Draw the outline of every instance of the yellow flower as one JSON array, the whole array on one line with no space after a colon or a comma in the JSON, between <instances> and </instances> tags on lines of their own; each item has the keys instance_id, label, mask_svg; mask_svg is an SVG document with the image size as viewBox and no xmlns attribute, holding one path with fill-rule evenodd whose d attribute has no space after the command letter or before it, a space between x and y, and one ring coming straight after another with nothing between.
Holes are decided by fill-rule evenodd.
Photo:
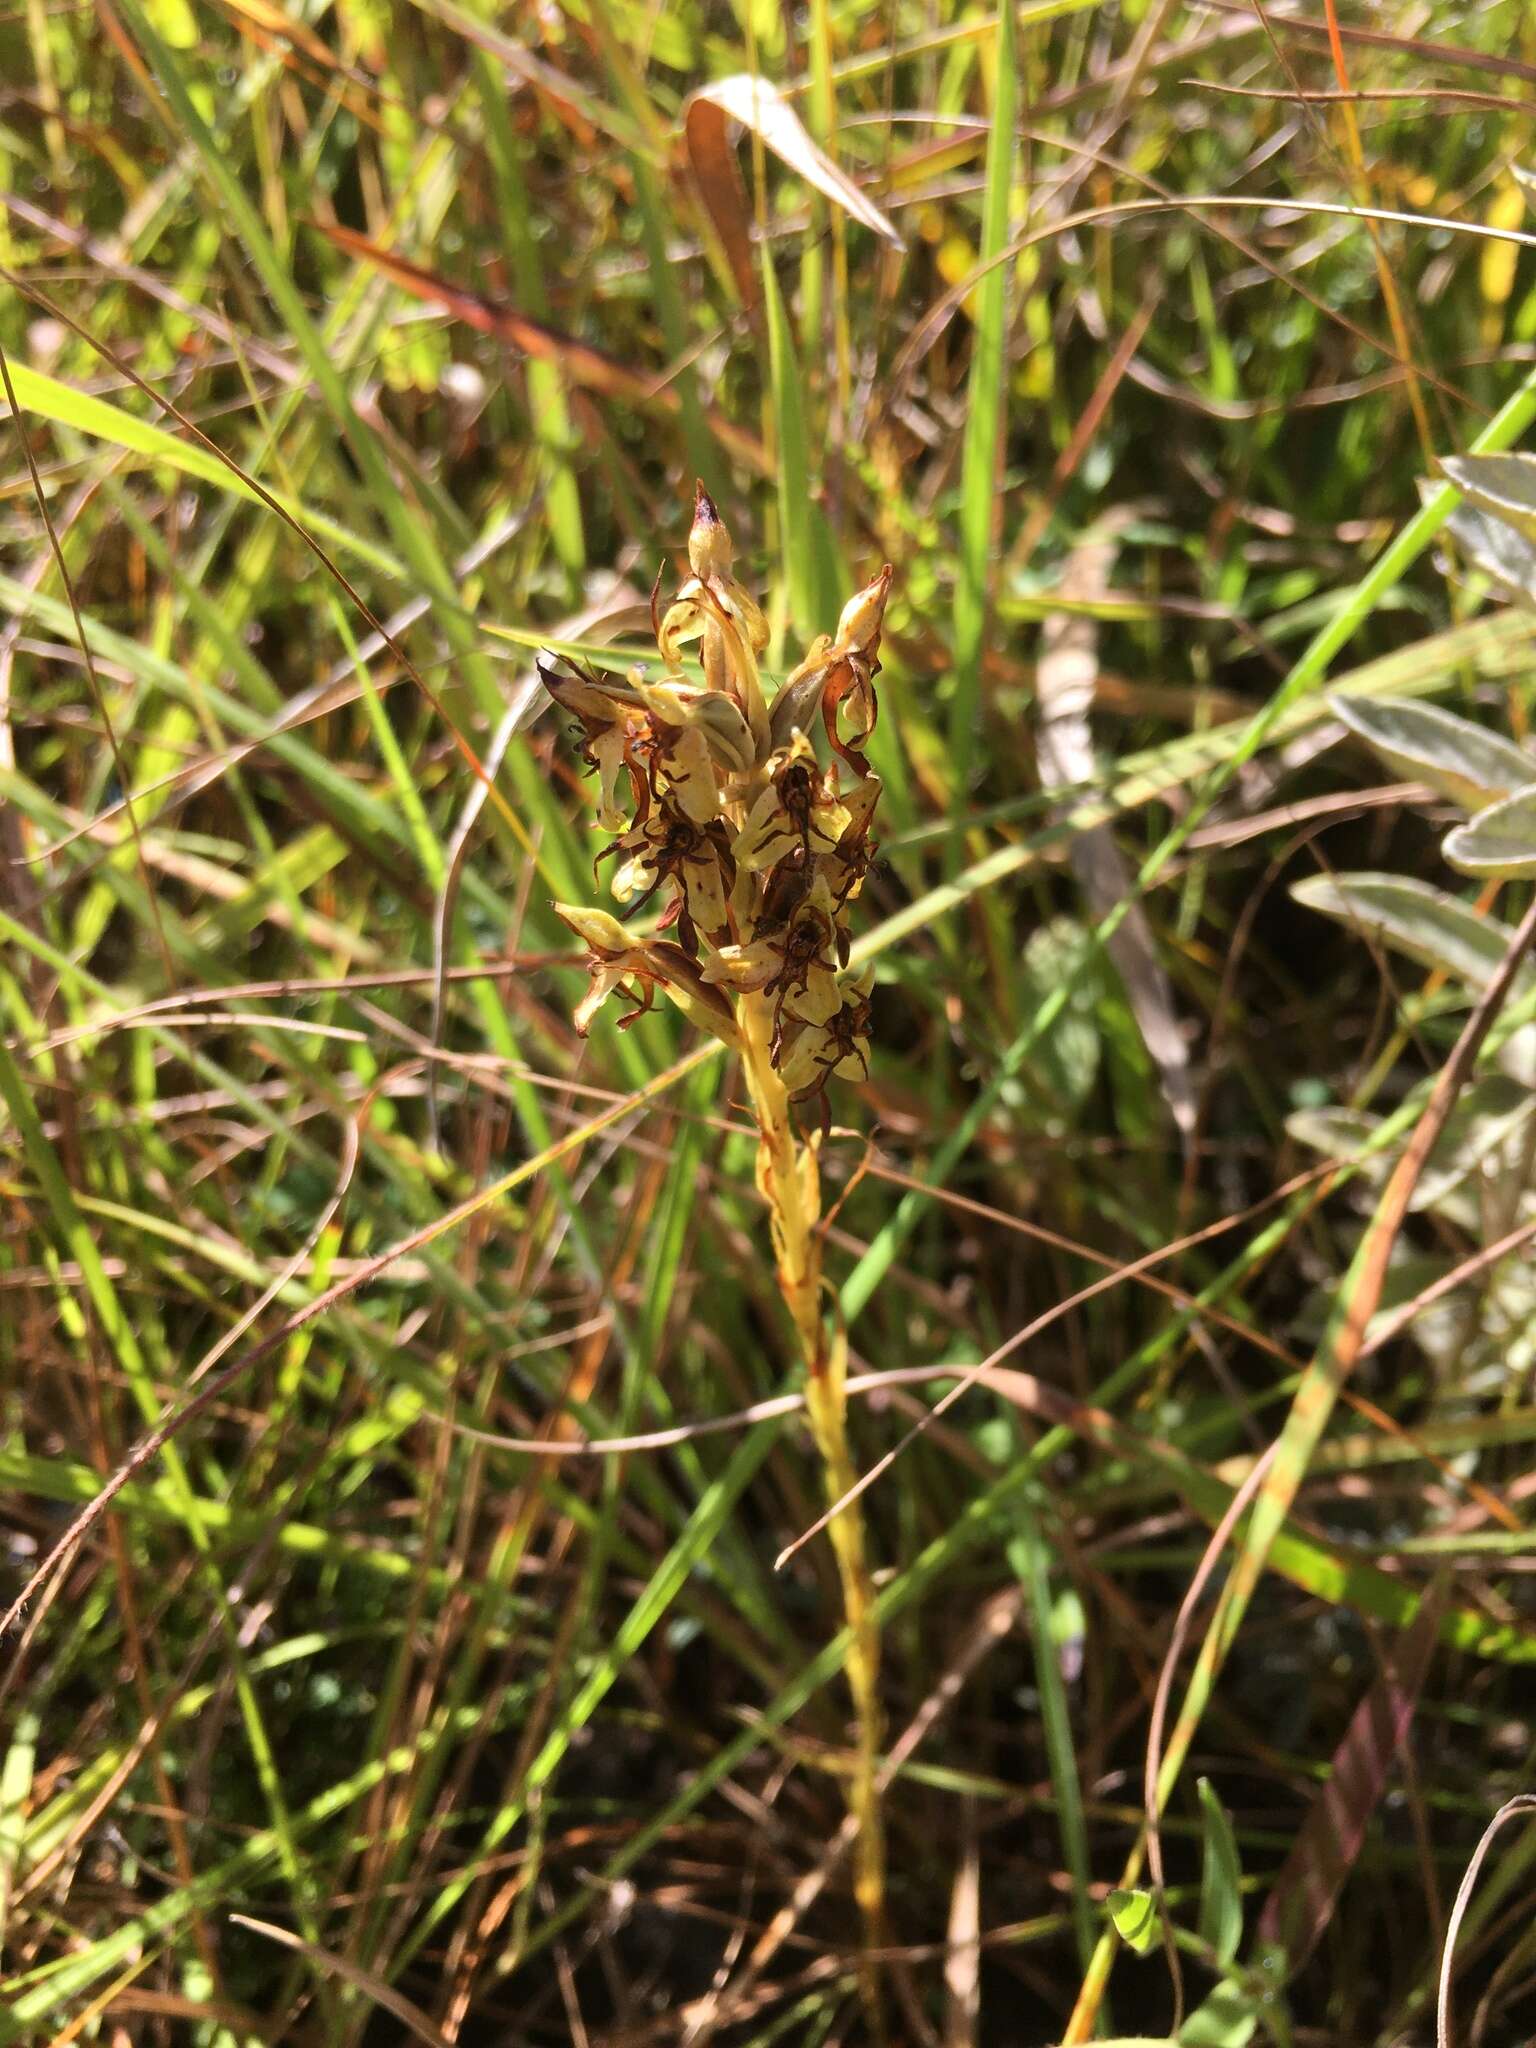
<instances>
[{"instance_id":1,"label":"yellow flower","mask_svg":"<svg viewBox=\"0 0 1536 2048\"><path fill-rule=\"evenodd\" d=\"M840 985L841 1006L822 1023L807 1023L795 1028L778 1061L780 1078L793 1101L802 1101L823 1094L832 1077L859 1081L868 1078L870 1010L868 995L873 969L866 969L859 977L846 977Z\"/></svg>"},{"instance_id":2,"label":"yellow flower","mask_svg":"<svg viewBox=\"0 0 1536 2048\"><path fill-rule=\"evenodd\" d=\"M678 682L648 684L637 672L634 679L635 691L651 716L650 750L680 808L698 823L707 823L719 815L722 802L720 779L748 775L754 765L755 747L745 719L732 697Z\"/></svg>"},{"instance_id":3,"label":"yellow flower","mask_svg":"<svg viewBox=\"0 0 1536 2048\"><path fill-rule=\"evenodd\" d=\"M807 858L833 850L849 826L849 813L836 797L835 778L820 770L811 744L797 728L787 744L776 749L767 762L768 786L759 794L733 847L738 867L753 871L769 868L798 848Z\"/></svg>"},{"instance_id":4,"label":"yellow flower","mask_svg":"<svg viewBox=\"0 0 1536 2048\"><path fill-rule=\"evenodd\" d=\"M690 530L688 545L690 565L697 577L719 576L729 577L734 559L734 547L731 537L701 480L696 480L696 497L693 523Z\"/></svg>"},{"instance_id":5,"label":"yellow flower","mask_svg":"<svg viewBox=\"0 0 1536 2048\"><path fill-rule=\"evenodd\" d=\"M603 1001L626 982L638 984L639 994L628 991L635 1006L617 1021L623 1029L652 1006L655 987L661 985L693 1021L735 1048L740 1041L730 1007L718 990L706 985L695 962L675 942L637 937L605 911L557 903L552 906L559 917L586 943L591 985L572 1019L579 1036L586 1036L593 1016Z\"/></svg>"},{"instance_id":6,"label":"yellow flower","mask_svg":"<svg viewBox=\"0 0 1536 2048\"><path fill-rule=\"evenodd\" d=\"M600 859L616 856L620 862L611 884L616 898L638 909L663 880L672 880L680 893L679 933L689 953L696 952L698 931L713 941L730 933L726 901L727 874L733 878L728 838L723 824L701 824L664 802L606 848Z\"/></svg>"},{"instance_id":7,"label":"yellow flower","mask_svg":"<svg viewBox=\"0 0 1536 2048\"><path fill-rule=\"evenodd\" d=\"M839 1009L842 1000L837 983L839 935L831 897L824 881L817 876L780 927L766 930L760 922L757 936L748 943L721 946L702 970L707 983L725 982L739 990L764 992L775 996L775 1031L782 1027L785 1015L807 1023L823 1023Z\"/></svg>"},{"instance_id":8,"label":"yellow flower","mask_svg":"<svg viewBox=\"0 0 1536 2048\"><path fill-rule=\"evenodd\" d=\"M850 601L841 614L833 650L839 657L822 698L822 712L828 739L833 748L860 773L868 773L868 765L860 750L874 730L879 710L872 679L879 668L878 652L884 612L893 572L889 564ZM839 732L840 715L847 723L846 739Z\"/></svg>"},{"instance_id":9,"label":"yellow flower","mask_svg":"<svg viewBox=\"0 0 1536 2048\"><path fill-rule=\"evenodd\" d=\"M819 707L828 738L834 750L860 774L868 773L868 764L859 750L874 729L878 708L873 686L883 617L893 573L888 564L843 607L836 636L820 638L774 699L770 720L770 736L775 745L786 743L794 727L808 729ZM846 738L839 730L840 712L848 728Z\"/></svg>"},{"instance_id":10,"label":"yellow flower","mask_svg":"<svg viewBox=\"0 0 1536 2048\"><path fill-rule=\"evenodd\" d=\"M880 776L869 774L862 779L841 798L847 823L836 845L824 858L823 867L832 897L840 913L861 891L873 852L868 833L883 785Z\"/></svg>"},{"instance_id":11,"label":"yellow flower","mask_svg":"<svg viewBox=\"0 0 1536 2048\"><path fill-rule=\"evenodd\" d=\"M584 756L600 775L599 822L615 836L598 861L614 858L613 893L633 911L669 882L660 928L675 934L641 939L605 912L555 907L587 943L591 985L575 1016L583 1034L601 1001L623 989L635 1006L620 1023L647 1009L662 986L698 1024L740 1047L734 997L767 996L773 1022L766 1054L795 1102L819 1097L824 1120L829 1079L864 1077L868 1071L869 978L846 975L848 906L860 892L873 856L871 828L882 785L859 749L875 726L880 637L893 573L887 565L844 605L835 634L821 636L767 709L757 665L769 633L761 609L735 576L731 535L701 483L688 545L690 575L663 611L658 576L651 617L667 676L653 683L636 667L622 684L561 658L541 653L538 670L552 697L581 723ZM819 715L836 759L823 768L808 733ZM682 651L698 645L703 688L681 676ZM618 798L626 774L632 799L629 819Z\"/></svg>"},{"instance_id":12,"label":"yellow flower","mask_svg":"<svg viewBox=\"0 0 1536 2048\"><path fill-rule=\"evenodd\" d=\"M734 550L729 533L701 483L698 487L695 520L690 535L690 564L694 571L655 626L658 648L669 669L679 667L681 647L699 639L706 687L734 697L752 733L756 758L768 750L768 718L756 658L768 642L768 626L759 606L731 572Z\"/></svg>"}]
</instances>

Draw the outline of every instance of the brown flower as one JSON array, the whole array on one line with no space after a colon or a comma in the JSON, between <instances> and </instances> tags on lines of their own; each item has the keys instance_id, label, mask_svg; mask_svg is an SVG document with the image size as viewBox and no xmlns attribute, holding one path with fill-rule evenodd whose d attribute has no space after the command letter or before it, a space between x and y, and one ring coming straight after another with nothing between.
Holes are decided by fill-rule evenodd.
<instances>
[{"instance_id":1,"label":"brown flower","mask_svg":"<svg viewBox=\"0 0 1536 2048\"><path fill-rule=\"evenodd\" d=\"M793 1100L825 1099L829 1079L867 1074L870 977L846 974L848 908L864 886L874 852L871 829L882 786L861 752L877 717L874 680L892 571L886 566L844 606L835 633L819 639L767 708L757 666L769 632L761 610L735 576L732 537L701 483L688 545L690 573L665 609L655 588L651 616L667 676L653 683L637 668L620 684L557 656L541 655L538 669L552 696L581 723L584 756L600 774L599 822L615 836L598 860L614 859L612 891L633 913L669 883L658 930L673 935L639 938L606 913L556 907L588 943L592 985L576 1016L582 1031L607 994L626 989L639 1014L661 986L698 1022L731 1043L762 1044ZM824 768L810 734L819 716L834 754ZM697 647L703 687L682 675L683 651ZM633 814L627 822L617 797L628 774ZM738 1013L754 1027L738 1035Z\"/></svg>"},{"instance_id":2,"label":"brown flower","mask_svg":"<svg viewBox=\"0 0 1536 2048\"><path fill-rule=\"evenodd\" d=\"M598 771L600 787L597 822L603 830L619 830L625 821L616 801L619 778L626 767L637 774L635 751L645 732L644 715L632 689L599 678L592 670L579 668L568 659L541 652L535 662L540 679L555 702L578 719L584 735L583 756Z\"/></svg>"}]
</instances>

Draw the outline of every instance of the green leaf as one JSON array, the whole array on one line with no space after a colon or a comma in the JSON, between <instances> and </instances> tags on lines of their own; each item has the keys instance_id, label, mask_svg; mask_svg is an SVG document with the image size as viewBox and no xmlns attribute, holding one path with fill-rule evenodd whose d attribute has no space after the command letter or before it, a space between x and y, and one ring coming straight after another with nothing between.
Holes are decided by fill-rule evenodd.
<instances>
[{"instance_id":1,"label":"green leaf","mask_svg":"<svg viewBox=\"0 0 1536 2048\"><path fill-rule=\"evenodd\" d=\"M1524 452L1443 457L1440 465L1445 476L1476 507L1511 526L1528 540L1536 541L1536 455Z\"/></svg>"},{"instance_id":2,"label":"green leaf","mask_svg":"<svg viewBox=\"0 0 1536 2048\"><path fill-rule=\"evenodd\" d=\"M1510 741L1439 707L1402 700L1355 699L1334 693L1328 700L1336 716L1395 772L1423 782L1467 810L1477 811L1517 791L1536 786L1536 762Z\"/></svg>"},{"instance_id":3,"label":"green leaf","mask_svg":"<svg viewBox=\"0 0 1536 2048\"><path fill-rule=\"evenodd\" d=\"M36 415L219 488L252 503L264 506L264 499L238 467L202 445L179 437L102 399L17 361L9 366L18 404ZM296 502L281 491L264 485L267 495L305 529L333 543L398 582L408 582L408 573L398 558L350 530L319 509Z\"/></svg>"},{"instance_id":4,"label":"green leaf","mask_svg":"<svg viewBox=\"0 0 1536 2048\"><path fill-rule=\"evenodd\" d=\"M1139 1955L1148 1954L1159 1938L1159 1916L1154 1894L1144 1889L1115 1888L1109 1893L1106 1908L1113 1925L1123 1941Z\"/></svg>"},{"instance_id":5,"label":"green leaf","mask_svg":"<svg viewBox=\"0 0 1536 2048\"><path fill-rule=\"evenodd\" d=\"M1420 881L1374 872L1358 872L1335 876L1314 876L1292 885L1293 899L1476 989L1485 987L1502 962L1513 934L1500 920L1480 915L1446 893Z\"/></svg>"},{"instance_id":6,"label":"green leaf","mask_svg":"<svg viewBox=\"0 0 1536 2048\"><path fill-rule=\"evenodd\" d=\"M1100 1037L1096 1013L1101 992L1100 978L1092 972L1093 937L1089 929L1064 915L1041 925L1031 934L1024 948L1021 1004L1040 1005L1057 987L1071 990L1065 1010L1036 1048L1035 1060L1051 1092L1053 1111L1064 1123L1086 1099L1094 1083L1100 1063Z\"/></svg>"},{"instance_id":7,"label":"green leaf","mask_svg":"<svg viewBox=\"0 0 1536 2048\"><path fill-rule=\"evenodd\" d=\"M1240 1943L1243 1926L1240 1859L1231 1823L1208 1778L1200 1777L1196 1783L1202 1812L1202 1874L1198 1921L1199 1938L1208 1943L1223 1967L1232 1962Z\"/></svg>"},{"instance_id":8,"label":"green leaf","mask_svg":"<svg viewBox=\"0 0 1536 2048\"><path fill-rule=\"evenodd\" d=\"M1477 1172L1481 1179L1494 1155L1515 1139L1535 1108L1529 1086L1506 1073L1485 1074L1463 1093L1434 1146L1409 1203L1411 1214L1440 1209ZM1369 1149L1383 1119L1342 1105L1294 1111L1286 1120L1287 1134L1328 1157L1355 1161L1372 1184L1383 1181L1402 1151L1400 1143Z\"/></svg>"},{"instance_id":9,"label":"green leaf","mask_svg":"<svg viewBox=\"0 0 1536 2048\"><path fill-rule=\"evenodd\" d=\"M1026 1497L1017 1506L1020 1533L1007 1545L1007 1558L1028 1593L1031 1609L1030 1643L1040 1701L1041 1718L1065 1862L1072 1881L1072 1910L1080 1957L1085 1969L1091 1958L1096 1932L1089 1891L1090 1860L1070 1708L1063 1673L1050 1587L1051 1552L1034 1500Z\"/></svg>"},{"instance_id":10,"label":"green leaf","mask_svg":"<svg viewBox=\"0 0 1536 2048\"><path fill-rule=\"evenodd\" d=\"M986 163L975 306L975 333L966 398L959 513L960 540L953 612L953 687L948 730L950 763L956 789L964 792L973 761L981 704L981 661L987 621L997 500L997 463L1006 425L1006 345L1010 265L1003 259L1009 236L1018 84L1014 8L1002 7L997 14L995 77Z\"/></svg>"},{"instance_id":11,"label":"green leaf","mask_svg":"<svg viewBox=\"0 0 1536 2048\"><path fill-rule=\"evenodd\" d=\"M1472 504L1462 503L1447 521L1445 530L1468 568L1486 578L1495 591L1506 599L1529 606L1536 605L1536 546L1512 525Z\"/></svg>"},{"instance_id":12,"label":"green leaf","mask_svg":"<svg viewBox=\"0 0 1536 2048\"><path fill-rule=\"evenodd\" d=\"M1444 856L1451 865L1470 875L1510 879L1536 876L1536 789L1528 789L1487 807L1476 818L1450 832L1443 845Z\"/></svg>"},{"instance_id":13,"label":"green leaf","mask_svg":"<svg viewBox=\"0 0 1536 2048\"><path fill-rule=\"evenodd\" d=\"M0 1936L4 1933L5 1921L25 1832L41 1723L38 1713L29 1707L22 1707L15 1717L13 1730L0 1771Z\"/></svg>"},{"instance_id":14,"label":"green leaf","mask_svg":"<svg viewBox=\"0 0 1536 2048\"><path fill-rule=\"evenodd\" d=\"M1285 1129L1289 1137L1328 1158L1353 1160L1364 1151L1383 1120L1364 1111L1341 1105L1326 1105L1319 1107L1298 1109L1285 1118ZM1392 1155L1384 1152L1367 1163L1381 1173Z\"/></svg>"},{"instance_id":15,"label":"green leaf","mask_svg":"<svg viewBox=\"0 0 1536 2048\"><path fill-rule=\"evenodd\" d=\"M767 244L761 257L768 330L770 367L779 451L778 498L782 548L788 571L791 611L797 632L805 642L836 627L839 580L826 518L814 495L808 437L806 398L792 333Z\"/></svg>"},{"instance_id":16,"label":"green leaf","mask_svg":"<svg viewBox=\"0 0 1536 2048\"><path fill-rule=\"evenodd\" d=\"M1254 2001L1237 1984L1223 1983L1217 1987L1197 2010L1186 2020L1177 2037L1178 2048L1245 2048L1258 2026L1258 2016Z\"/></svg>"}]
</instances>

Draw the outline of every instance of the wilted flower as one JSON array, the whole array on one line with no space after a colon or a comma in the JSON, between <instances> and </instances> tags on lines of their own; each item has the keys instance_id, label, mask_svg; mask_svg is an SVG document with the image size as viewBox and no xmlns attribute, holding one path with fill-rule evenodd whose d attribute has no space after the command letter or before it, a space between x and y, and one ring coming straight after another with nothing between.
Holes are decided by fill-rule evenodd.
<instances>
[{"instance_id":1,"label":"wilted flower","mask_svg":"<svg viewBox=\"0 0 1536 2048\"><path fill-rule=\"evenodd\" d=\"M604 830L621 830L625 820L617 800L619 778L626 766L634 769L633 751L641 732L631 692L603 680L566 659L543 652L535 662L540 679L555 702L578 719L584 732L583 755L599 773L600 789L597 821Z\"/></svg>"},{"instance_id":2,"label":"wilted flower","mask_svg":"<svg viewBox=\"0 0 1536 2048\"><path fill-rule=\"evenodd\" d=\"M650 756L686 813L701 823L717 818L723 805L721 781L751 773L756 757L754 740L744 717L732 697L680 683L649 684L636 672L633 685L650 718Z\"/></svg>"},{"instance_id":3,"label":"wilted flower","mask_svg":"<svg viewBox=\"0 0 1536 2048\"><path fill-rule=\"evenodd\" d=\"M752 942L722 946L703 969L707 982L724 982L739 990L772 996L775 1034L779 1033L786 1010L791 1017L819 1023L832 1014L841 1002L835 979L839 963L839 934L832 900L825 881L816 876L782 925L766 928Z\"/></svg>"},{"instance_id":4,"label":"wilted flower","mask_svg":"<svg viewBox=\"0 0 1536 2048\"><path fill-rule=\"evenodd\" d=\"M616 854L621 860L612 882L614 896L638 909L665 879L678 884L677 914L682 942L691 954L697 951L695 931L714 941L728 940L727 877L734 878L729 835L722 823L701 824L664 804L611 844L603 858Z\"/></svg>"},{"instance_id":5,"label":"wilted flower","mask_svg":"<svg viewBox=\"0 0 1536 2048\"><path fill-rule=\"evenodd\" d=\"M835 847L826 855L823 866L833 898L840 911L860 893L874 852L868 834L883 785L880 778L871 773L858 782L842 799L847 823Z\"/></svg>"},{"instance_id":6,"label":"wilted flower","mask_svg":"<svg viewBox=\"0 0 1536 2048\"><path fill-rule=\"evenodd\" d=\"M848 602L840 617L837 635L819 639L776 698L771 715L771 737L782 744L796 725L807 729L818 706L830 746L861 775L868 774L868 764L859 749L874 730L878 709L872 679L879 670L878 650L882 620L893 573L889 564ZM847 723L847 733L839 732L840 716Z\"/></svg>"}]
</instances>

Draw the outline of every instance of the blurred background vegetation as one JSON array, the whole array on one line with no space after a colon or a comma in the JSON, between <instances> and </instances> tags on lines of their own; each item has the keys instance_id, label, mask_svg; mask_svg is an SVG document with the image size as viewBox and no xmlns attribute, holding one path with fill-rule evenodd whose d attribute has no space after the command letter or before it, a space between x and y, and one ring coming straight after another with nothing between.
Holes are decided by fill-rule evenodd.
<instances>
[{"instance_id":1,"label":"blurred background vegetation","mask_svg":"<svg viewBox=\"0 0 1536 2048\"><path fill-rule=\"evenodd\" d=\"M1440 859L1445 808L1342 733L1320 687L1424 696L1523 739L1536 623L1439 562L1419 488L1481 435L1517 446L1536 355L1536 288L1521 184L1536 103L1536 15L1523 5L1031 0L1009 16L958 1L23 0L0 15L0 333L8 374L0 512L0 1309L6 1600L154 1421L260 1347L120 1493L7 1638L0 1726L0 2041L792 2043L871 2039L841 1825L849 1744L838 1587L824 1536L774 1567L822 1504L802 1416L731 1417L794 1388L738 1086L671 1010L575 1039L580 972L549 901L590 896L592 790L531 678L542 643L618 667L645 657L651 582L680 561L696 476L716 495L772 623L775 679L882 561L895 566L874 760L888 787L859 946L877 965L872 1078L835 1094L828 1257L850 1333L859 1464L905 1445L864 1499L887 1630L888 2038L947 2047L1165 2033L1177 2023L1168 1963L1110 1930L1108 1892L1137 1875L1154 1689L1189 1707L1163 1818L1168 1936L1182 1954L1191 2043L1428 2042L1450 1901L1483 1828L1536 1764L1530 1557L1533 1299L1519 1252L1392 1327L1341 1390L1313 1355L1380 1188L1345 1141L1422 1105L1473 999L1443 946L1290 895L1343 868L1391 874L1516 921L1522 885L1480 892ZM1457 2038L1515 2045L1536 2030L1530 1829L1498 1835L1458 1945ZM1523 1096L1395 1238L1389 1309L1473 1259L1531 1203ZM1262 1578L1224 1627L1221 1564L1175 1626L1192 1574L1259 1453L1323 1401ZM1013 1339L1017 1384L992 1376L904 1444L956 1375ZM583 1440L670 1430L664 1447L571 1457Z\"/></svg>"}]
</instances>

